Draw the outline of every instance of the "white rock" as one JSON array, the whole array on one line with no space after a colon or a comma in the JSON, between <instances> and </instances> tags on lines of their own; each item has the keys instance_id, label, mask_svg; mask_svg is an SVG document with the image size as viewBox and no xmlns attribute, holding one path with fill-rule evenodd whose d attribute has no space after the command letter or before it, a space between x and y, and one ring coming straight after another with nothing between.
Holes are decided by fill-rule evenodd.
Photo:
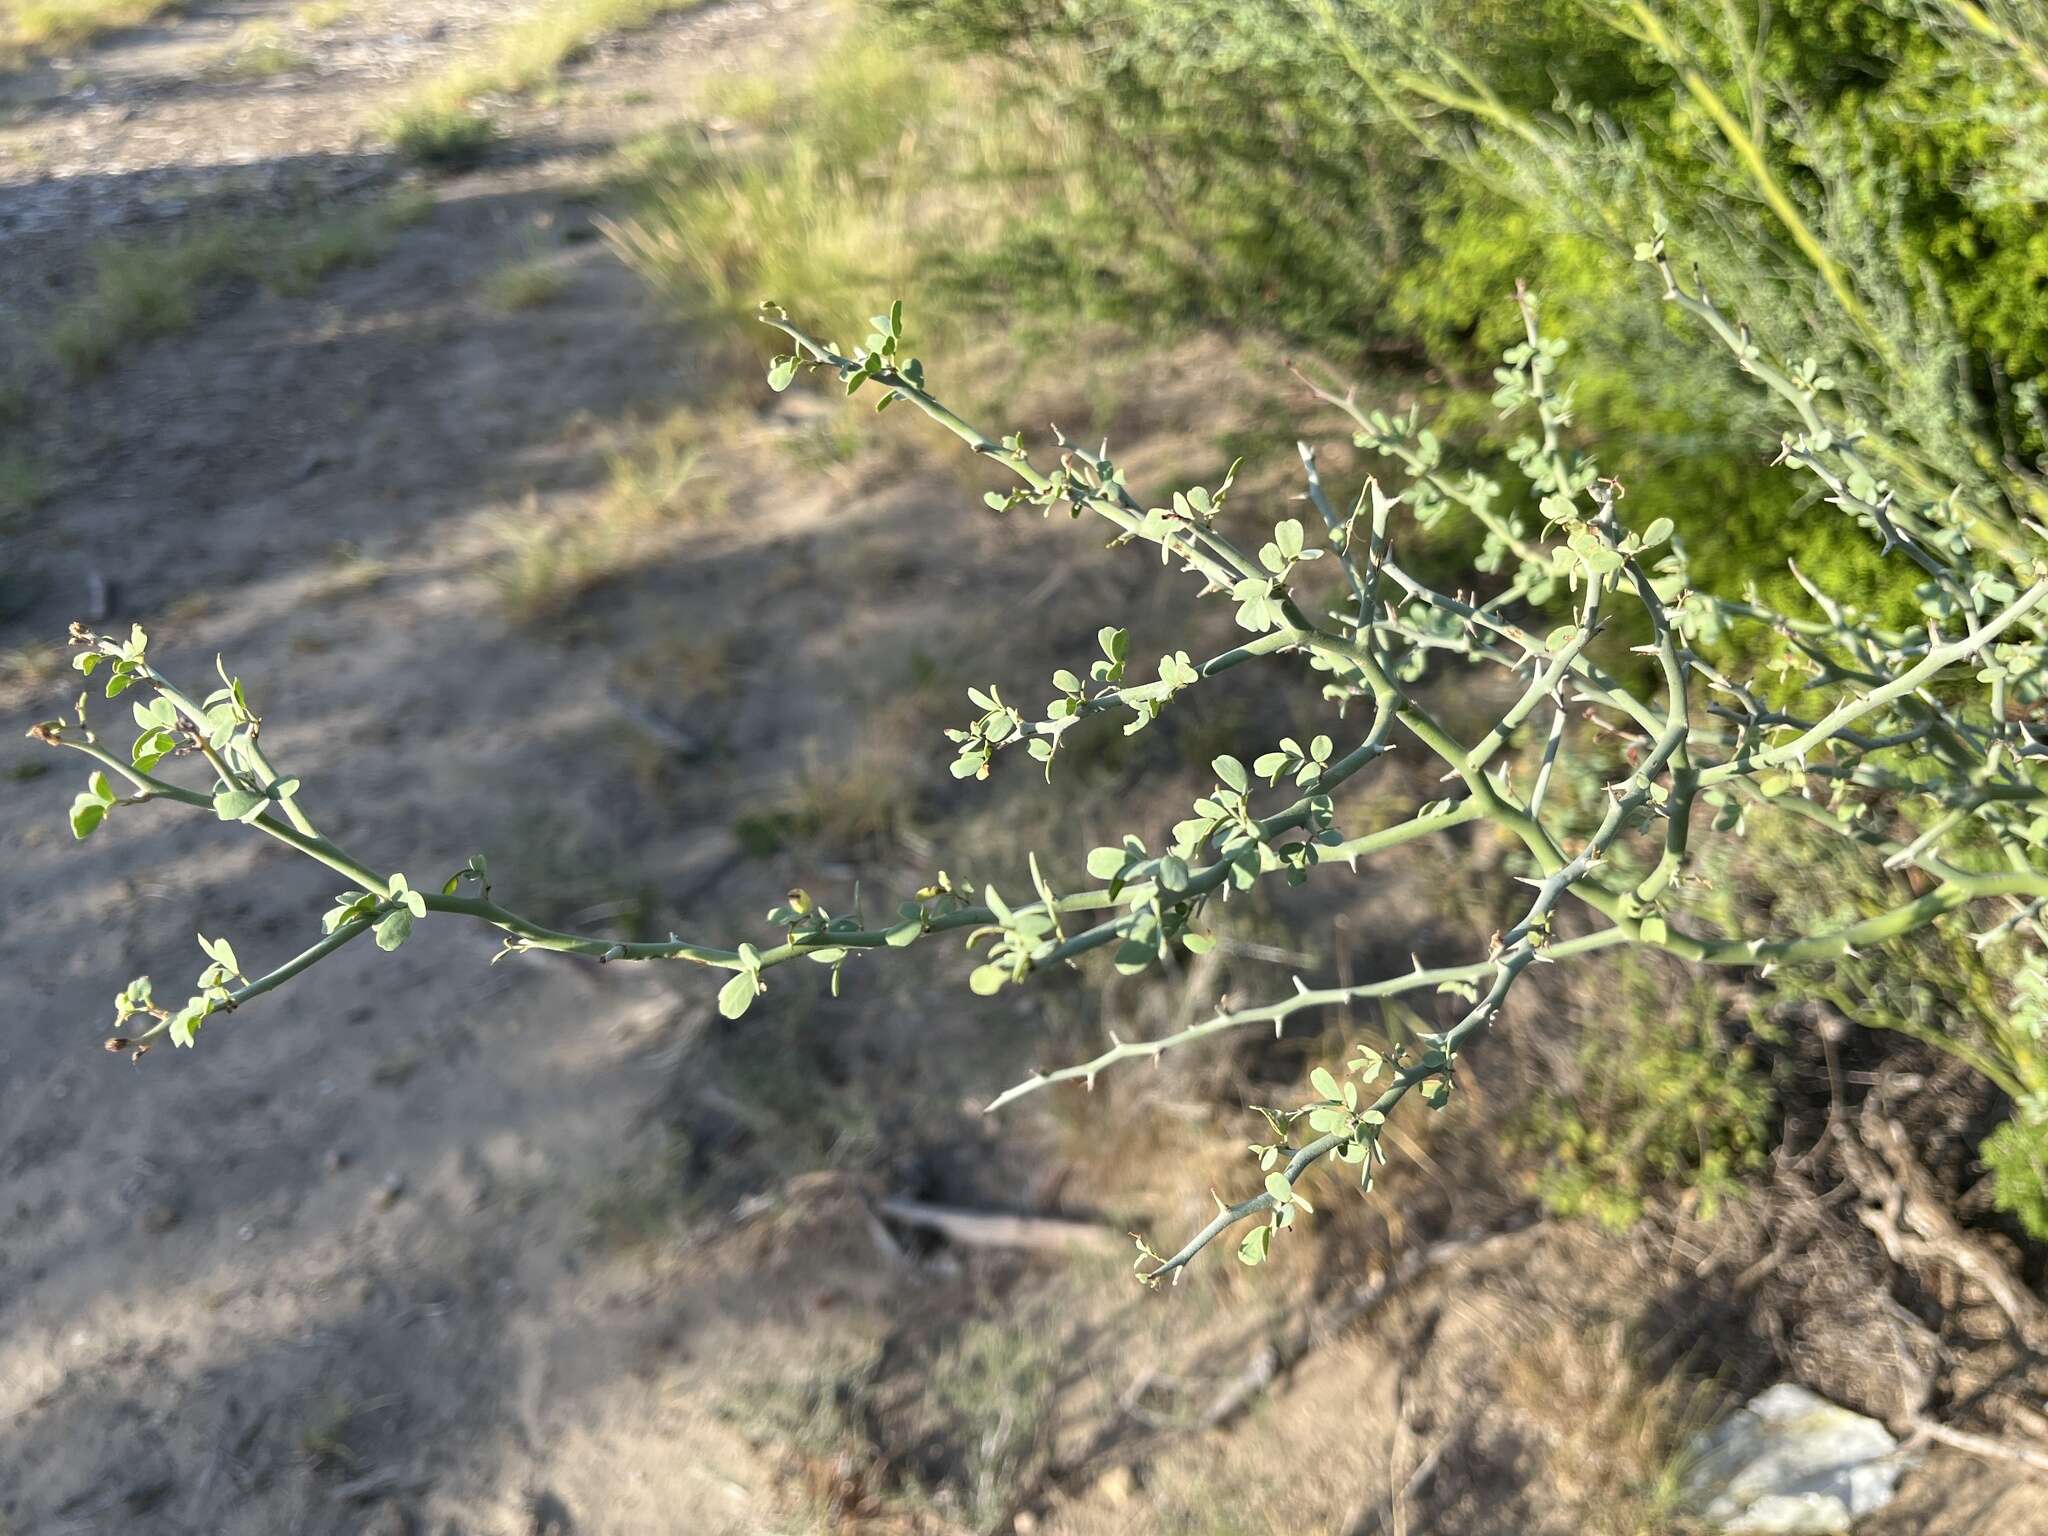
<instances>
[{"instance_id":1,"label":"white rock","mask_svg":"<svg viewBox=\"0 0 2048 1536\"><path fill-rule=\"evenodd\" d=\"M1890 1503L1905 1465L1896 1440L1878 1421L1839 1407L1797 1385L1788 1382L1766 1390L1687 1448L1692 1467L1685 1480L1689 1501L1709 1521L1732 1536L1834 1536L1849 1531L1854 1521Z\"/></svg>"}]
</instances>

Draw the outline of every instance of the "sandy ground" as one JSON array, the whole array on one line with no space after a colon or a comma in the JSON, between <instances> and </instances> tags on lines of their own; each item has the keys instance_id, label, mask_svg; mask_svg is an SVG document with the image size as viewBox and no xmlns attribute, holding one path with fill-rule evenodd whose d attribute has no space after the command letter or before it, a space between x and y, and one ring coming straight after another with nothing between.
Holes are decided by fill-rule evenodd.
<instances>
[{"instance_id":1,"label":"sandy ground","mask_svg":"<svg viewBox=\"0 0 2048 1536\"><path fill-rule=\"evenodd\" d=\"M1114 1531L1565 1531L1559 1470L1596 1453L1552 1430L1499 1371L1574 1339L1633 1330L1676 1257L1545 1225L1457 1258L1416 1294L1332 1328L1298 1367L1256 1369L1293 1325L1230 1271L1166 1299L1133 1296L1119 1266L958 1251L874 1222L872 1193L1106 1217L1118 1204L1062 1182L1102 1153L1103 1122L1038 1108L993 1130L975 1107L1093 1005L1071 988L1046 1004L968 999L953 956L915 956L841 1005L799 986L735 1030L717 1025L701 975L522 958L493 968L489 934L432 921L397 955L351 949L277 998L133 1068L98 1051L111 991L131 974L195 971L195 925L269 961L300 949L334 892L317 870L167 807L124 812L82 849L62 826L72 778L11 728L0 748L0 968L10 1005L0 1029L0 1531L498 1536L876 1528ZM0 703L22 725L64 703L68 685L35 662L97 591L160 635L158 664L198 679L223 652L268 717L264 738L336 840L425 884L487 850L504 899L555 920L728 930L795 881L900 887L925 869L935 830L976 827L940 765L918 697L973 674L1032 679L1086 651L1101 599L1157 605L1171 588L1057 529L968 518L965 482L905 466L799 476L777 440L804 425L792 406L728 409L702 516L655 539L634 576L540 633L510 624L489 581L507 523L560 521L593 504L621 433L719 393L643 287L591 234L591 164L631 133L686 118L706 78L784 63L826 24L810 4L720 4L600 46L554 104L506 107L511 136L483 169L432 185L432 206L373 266L333 274L307 296L224 295L198 326L47 402L32 431L59 471L58 496L7 537L0 642L21 660ZM307 39L305 73L228 85L203 65L271 4L212 4L11 80L0 195L10 314L33 321L75 288L86 241L291 195L371 196L401 174L369 127L378 110L510 9L448 0L375 0ZM975 1450L929 1432L928 1386L990 1325L1005 1359L1057 1338L1050 1458L1010 1503L973 1501ZM749 859L732 830L750 803L853 762L901 788L895 834L877 845ZM1894 1530L2019 1531L2032 1491L2015 1479L1937 1457ZM778 1404L843 1358L872 1365L874 1465L814 1453ZM484 301L484 278L540 249L568 274L552 303L509 315ZM1414 1200L1438 1233L1519 1208L1478 1177ZM868 1498L861 1483L913 1470L936 1492L912 1511ZM1413 938L1416 890L1391 888L1365 911ZM1060 840L1121 824L1110 780ZM1596 1421L1631 1381L1619 1372L1568 1412ZM1251 1363L1248 1411L1204 1416Z\"/></svg>"},{"instance_id":2,"label":"sandy ground","mask_svg":"<svg viewBox=\"0 0 2048 1536\"><path fill-rule=\"evenodd\" d=\"M107 845L77 849L63 831L53 778L9 783L0 967L17 1002L0 1087L0 1527L11 1531L348 1531L401 1512L425 1530L568 1530L752 1530L759 1475L681 1363L772 1338L774 1321L651 1284L644 1260L585 1262L592 1190L663 1151L650 1104L704 998L679 977L484 963L495 945L474 931L427 932L400 956L350 956L236 1038L156 1072L113 1070L90 1050L115 972L181 973L195 916L271 956L299 947L333 883L177 818L139 818ZM63 492L16 541L7 640L26 646L60 631L96 575L112 585L116 617L160 624L167 664L198 677L224 651L277 706L271 738L323 798L335 836L458 863L475 847L541 842L608 896L627 886L605 867L631 847L633 879L687 895L732 851L673 813L647 838L611 818L635 798L598 662L508 634L484 574L492 519L532 514L529 496L584 497L602 473L598 426L683 395L689 366L635 280L593 242L567 251L568 289L535 315L500 315L477 292L483 276L576 223L592 135L632 131L609 70L676 101L703 70L773 60L790 30L768 6L686 20L603 53L584 69L584 105L535 114L498 165L449 185L384 260L296 300L250 297L62 402ZM223 167L339 160L368 187L392 174L355 124L502 7L372 7L359 22L418 46L351 46L347 33L315 40L320 75L227 103L191 66L233 24L281 7L210 7L93 52L94 107L63 99L28 118L10 147L49 176L0 187L17 272L64 273L81 233L157 223L141 189L224 178ZM61 684L8 700L23 720L65 696ZM774 1299L794 1325L802 1289ZM33 771L18 739L7 767Z\"/></svg>"}]
</instances>

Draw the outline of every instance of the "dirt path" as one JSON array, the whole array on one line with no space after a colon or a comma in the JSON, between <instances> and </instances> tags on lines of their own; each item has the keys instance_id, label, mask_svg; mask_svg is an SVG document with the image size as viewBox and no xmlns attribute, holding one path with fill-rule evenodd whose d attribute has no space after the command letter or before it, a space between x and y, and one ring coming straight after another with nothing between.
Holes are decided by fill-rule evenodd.
<instances>
[{"instance_id":1,"label":"dirt path","mask_svg":"<svg viewBox=\"0 0 2048 1536\"><path fill-rule=\"evenodd\" d=\"M1443 1532L1559 1529L1542 1472L1589 1452L1524 1431L1548 1406L1495 1357L1547 1367L1546 1305L1613 1309L1660 1281L1608 1239L1549 1230L1394 1308L1380 1333L1330 1341L1258 1411L1205 1435L1177 1428L1258 1361L1269 1307L1227 1269L1162 1306L1132 1295L1116 1261L1065 1268L878 1235L864 1193L1120 1215L1116 1195L1064 1186L1140 1134L1158 1142L1129 1176L1171 1178L1197 1214L1202 1094L1166 1089L1155 1121L1044 1104L991 1128L974 1106L1045 1051L1048 1029L1092 1030L1132 1001L1080 992L981 1004L960 989L956 954L915 954L836 1004L800 984L721 1030L701 976L525 959L491 967L488 936L435 921L396 955L351 949L280 998L132 1069L97 1050L113 985L146 970L171 987L197 969L194 924L267 961L299 949L334 892L300 865L167 810L126 811L81 849L62 826L73 777L11 728L0 742L0 966L11 1006L0 1028L0 1534L515 1536L793 1531L876 1514L879 1530L1375 1530L1427 1447L1459 1437L1431 1504ZM159 663L196 679L220 652L248 679L271 746L336 839L423 882L486 850L508 901L587 928L719 930L801 884L898 890L940 844L1010 869L1052 814L1024 774L970 799L924 749L970 679L1041 676L1086 650L1102 611L1152 616L1177 588L1145 562L1110 562L1064 527L962 518L963 481L894 452L831 469L790 451L806 407L726 391L593 232L592 167L631 134L692 117L705 80L783 67L832 23L808 0L720 4L599 45L550 104L499 103L509 135L481 170L444 182L380 256L295 298L240 288L211 296L199 324L46 401L24 429L54 466L56 497L3 537L0 712L23 725L70 695L55 638L95 598L159 635ZM367 125L418 81L475 46L511 8L459 0L369 0L310 30L279 3L210 4L9 81L0 145L1 309L32 324L79 289L81 253L105 234L160 237L212 215L373 196L405 174ZM564 527L600 504L610 455L681 407L708 450L702 494L648 538L633 571L542 632L512 625L491 581L509 528ZM1515 1205L1451 1145L1414 1201L1416 1216ZM259 82L219 75L221 51L261 21L279 22L307 67ZM1139 781L1110 760L1057 836L1070 849L1123 824ZM835 775L866 785L862 820L776 848L776 827L822 816L810 784ZM1194 381L1145 399L1156 441L1132 445L1142 474L1208 405ZM484 296L490 275L539 254L565 278L549 303L507 312ZM1428 896L1392 879L1360 908L1361 929L1412 936ZM1044 1414L1054 1455L1024 1478L997 1454L1020 1412ZM940 1490L911 1514L868 1497L882 1475ZM2024 1487L1985 1487L1986 1529L2014 1529ZM1187 361L1190 382L1232 364L1220 345ZM1073 402L1033 402L1032 419L1081 417ZM1566 1409L1597 1420L1602 1383Z\"/></svg>"},{"instance_id":2,"label":"dirt path","mask_svg":"<svg viewBox=\"0 0 2048 1536\"><path fill-rule=\"evenodd\" d=\"M158 817L81 851L62 832L55 779L11 731L0 843L13 850L0 907L0 966L15 1000L0 1062L0 1530L346 1531L408 1515L425 1531L754 1529L764 1492L749 1453L712 1415L697 1357L731 1349L731 1328L772 1349L775 1310L801 1308L801 1287L718 1308L684 1285L656 1285L642 1257L590 1251L591 1208L665 1154L650 1095L705 1014L676 978L483 964L492 946L475 933L428 934L399 956L345 957L318 989L167 1072L114 1071L91 1048L115 972L183 973L194 914L261 954L292 949L331 893L288 865ZM614 424L686 398L698 381L641 287L594 242L580 243L590 152L643 122L616 102L627 81L675 118L702 72L772 57L802 31L788 7L732 6L609 45L580 69L569 105L514 118L514 140L485 171L436 188L433 209L379 261L300 298L232 295L193 334L140 350L43 424L64 455L62 494L12 539L4 643L35 653L104 580L116 620L161 624L168 662L197 675L225 651L276 708L275 737L343 837L442 851L535 843L605 897L647 882L686 898L732 849L673 813L628 830L613 815L648 798L621 765L621 728L582 658L506 632L485 577L494 521L593 494ZM227 29L275 6L203 7L94 53L95 89L43 105L8 141L40 169L0 187L11 270L51 273L90 231L177 221L176 187L201 207L239 176L394 174L357 127L374 98L435 64L503 6L366 6L315 44L318 75L237 94L189 77ZM508 316L484 302L482 280L539 245L559 250L568 285L545 309ZM9 719L47 711L66 687L32 678L9 685Z\"/></svg>"}]
</instances>

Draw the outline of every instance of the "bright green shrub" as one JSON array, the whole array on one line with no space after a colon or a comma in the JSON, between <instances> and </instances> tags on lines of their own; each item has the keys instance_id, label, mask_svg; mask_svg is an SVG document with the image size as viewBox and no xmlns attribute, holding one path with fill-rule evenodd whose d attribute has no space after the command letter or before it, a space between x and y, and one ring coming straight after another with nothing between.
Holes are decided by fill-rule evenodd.
<instances>
[{"instance_id":1,"label":"bright green shrub","mask_svg":"<svg viewBox=\"0 0 2048 1536\"><path fill-rule=\"evenodd\" d=\"M1980 1155L1993 1183L1993 1200L1996 1208L2014 1217L2029 1236L2048 1243L2048 1124L2017 1116L2002 1123L1982 1145Z\"/></svg>"},{"instance_id":2,"label":"bright green shrub","mask_svg":"<svg viewBox=\"0 0 2048 1536\"><path fill-rule=\"evenodd\" d=\"M1647 1196L1667 1187L1687 1192L1708 1219L1765 1162L1775 1103L1771 1081L1740 1025L1724 1024L1721 990L1700 976L1674 987L1666 971L1623 957L1599 1010L1590 1010L1578 1058L1586 1081L1575 1094L1541 1094L1525 1113L1514 1139L1538 1156L1537 1192L1557 1215L1589 1217L1613 1229L1627 1228L1640 1218Z\"/></svg>"},{"instance_id":3,"label":"bright green shrub","mask_svg":"<svg viewBox=\"0 0 2048 1536\"><path fill-rule=\"evenodd\" d=\"M1671 456L1640 432L1646 405L1693 461L1700 440L1748 440L1753 407L1683 349L1616 276L1649 210L1665 216L1717 295L1741 309L1771 356L1814 356L1840 381L1846 410L1887 427L1869 451L1921 495L1950 487L1994 512L2043 511L2043 491L1999 466L2048 447L2039 397L2048 314L2040 39L2014 22L1993 36L1931 0L1789 0L1766 7L1682 0L1654 8L1617 1L1501 0L1453 9L1407 0L886 0L888 8L956 46L1025 61L1018 89L1058 96L1102 144L1094 173L1105 198L1130 205L1136 238L1184 269L1183 300L1340 349L1374 338L1416 341L1454 374L1482 369L1499 348L1500 299L1520 277L1547 293L1582 354L1578 422L1604 441L1621 427L1632 446L1607 462L1626 484ZM1715 532L1714 549L1694 539L1699 575L1732 595L1748 579L1778 580L1788 548L1816 579L1866 582L1877 573L1835 540L1808 545L1786 498L1729 489L1745 462L1731 454L1699 484L1666 481L1658 495L1685 533ZM1905 612L1910 594L1901 587L1871 597Z\"/></svg>"}]
</instances>

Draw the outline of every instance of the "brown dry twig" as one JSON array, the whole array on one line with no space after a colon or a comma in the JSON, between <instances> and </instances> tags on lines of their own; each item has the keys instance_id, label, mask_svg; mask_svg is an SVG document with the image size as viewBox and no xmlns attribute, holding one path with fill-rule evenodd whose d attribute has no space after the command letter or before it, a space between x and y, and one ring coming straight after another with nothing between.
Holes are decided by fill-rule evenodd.
<instances>
[{"instance_id":1,"label":"brown dry twig","mask_svg":"<svg viewBox=\"0 0 2048 1536\"><path fill-rule=\"evenodd\" d=\"M1961 1227L1912 1152L1906 1133L1871 1100L1865 1103L1856 1136L1838 1126L1838 1142L1846 1169L1869 1203L1857 1211L1858 1218L1877 1237L1894 1263L1906 1268L1922 1265L1947 1266L1983 1293L2003 1313L2019 1340L2035 1353L2048 1353L2048 1305L2032 1294L1987 1244Z\"/></svg>"}]
</instances>

